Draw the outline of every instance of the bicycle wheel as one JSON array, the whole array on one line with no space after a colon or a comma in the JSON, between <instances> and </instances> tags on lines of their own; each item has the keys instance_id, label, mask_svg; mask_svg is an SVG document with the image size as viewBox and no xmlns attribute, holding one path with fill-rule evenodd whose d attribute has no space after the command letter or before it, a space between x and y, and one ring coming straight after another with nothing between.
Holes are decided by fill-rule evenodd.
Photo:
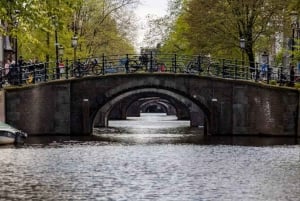
<instances>
[{"instance_id":1,"label":"bicycle wheel","mask_svg":"<svg viewBox=\"0 0 300 201\"><path fill-rule=\"evenodd\" d=\"M81 66L82 65L78 64L74 66L71 67L73 67L71 71L72 71L71 75L77 78L81 77L83 74L82 73Z\"/></svg>"},{"instance_id":2,"label":"bicycle wheel","mask_svg":"<svg viewBox=\"0 0 300 201\"><path fill-rule=\"evenodd\" d=\"M134 60L130 60L129 62L129 66L130 72L134 72L138 71L141 67L139 63L137 62L139 61Z\"/></svg>"},{"instance_id":3,"label":"bicycle wheel","mask_svg":"<svg viewBox=\"0 0 300 201\"><path fill-rule=\"evenodd\" d=\"M93 64L92 71L93 73L97 75L103 74L102 73L102 67L97 64L95 64L94 66Z\"/></svg>"},{"instance_id":4,"label":"bicycle wheel","mask_svg":"<svg viewBox=\"0 0 300 201\"><path fill-rule=\"evenodd\" d=\"M30 73L26 79L26 84L32 84L33 82L33 78L34 80L33 76L34 75Z\"/></svg>"}]
</instances>

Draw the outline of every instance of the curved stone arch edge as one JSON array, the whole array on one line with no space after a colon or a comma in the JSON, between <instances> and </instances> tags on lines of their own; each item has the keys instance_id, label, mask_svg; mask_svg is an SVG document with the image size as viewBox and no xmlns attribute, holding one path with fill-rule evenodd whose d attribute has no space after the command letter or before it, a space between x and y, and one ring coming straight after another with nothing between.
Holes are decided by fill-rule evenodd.
<instances>
[{"instance_id":1,"label":"curved stone arch edge","mask_svg":"<svg viewBox=\"0 0 300 201\"><path fill-rule=\"evenodd\" d=\"M168 104L164 102L160 101L153 100L149 100L141 104L140 108L144 108L145 107L146 109L152 105L158 105L162 107L163 108L165 109L163 110L167 112ZM174 107L173 104L172 107ZM169 105L171 105L170 103Z\"/></svg>"},{"instance_id":2,"label":"curved stone arch edge","mask_svg":"<svg viewBox=\"0 0 300 201\"><path fill-rule=\"evenodd\" d=\"M116 96L114 96L103 105L97 111L92 118L93 119L91 127L92 125L93 127L95 123L95 119L96 119L100 118L103 126L108 128L108 117L111 110L114 106L116 104L123 99L139 93L145 93L149 92L154 93L161 94L169 96L182 103L188 106L190 114L191 113L199 113L199 111L202 111L206 117L209 122L210 120L210 113L208 107L204 104L198 100L191 98L186 97L179 93L170 90L150 87L146 88L134 89L121 93L120 93Z\"/></svg>"}]
</instances>

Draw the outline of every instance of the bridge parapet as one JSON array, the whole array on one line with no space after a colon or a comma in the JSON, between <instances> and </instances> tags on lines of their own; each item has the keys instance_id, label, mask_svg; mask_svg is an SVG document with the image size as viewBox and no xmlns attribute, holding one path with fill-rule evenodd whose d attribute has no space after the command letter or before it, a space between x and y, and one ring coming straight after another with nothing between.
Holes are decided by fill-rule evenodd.
<instances>
[{"instance_id":1,"label":"bridge parapet","mask_svg":"<svg viewBox=\"0 0 300 201\"><path fill-rule=\"evenodd\" d=\"M289 70L288 72L281 66L273 66L257 63L246 65L244 61L237 60L219 59L205 56L193 55L163 54L154 54L151 53L147 54L106 55L102 55L98 57L79 59L75 61L69 60L62 60L58 63L54 62L28 63L22 62L19 66L11 65L8 69L0 68L0 87L4 87L10 85L25 85L61 79L67 79L80 78L90 76L98 76L112 74L156 73L190 74L213 77L218 77L226 79L260 81L264 81L267 83L272 80L281 85L285 83L294 84L295 76L291 76Z\"/></svg>"}]
</instances>

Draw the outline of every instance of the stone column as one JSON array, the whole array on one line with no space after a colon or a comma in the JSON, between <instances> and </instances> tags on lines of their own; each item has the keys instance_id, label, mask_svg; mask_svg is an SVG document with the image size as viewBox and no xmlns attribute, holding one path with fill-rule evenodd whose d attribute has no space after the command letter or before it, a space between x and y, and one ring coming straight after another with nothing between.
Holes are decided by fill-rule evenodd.
<instances>
[{"instance_id":1,"label":"stone column","mask_svg":"<svg viewBox=\"0 0 300 201\"><path fill-rule=\"evenodd\" d=\"M89 109L89 100L87 99L83 99L82 106L82 113L83 117L82 115L83 134L88 135L86 134L90 134L91 131L90 126Z\"/></svg>"}]
</instances>

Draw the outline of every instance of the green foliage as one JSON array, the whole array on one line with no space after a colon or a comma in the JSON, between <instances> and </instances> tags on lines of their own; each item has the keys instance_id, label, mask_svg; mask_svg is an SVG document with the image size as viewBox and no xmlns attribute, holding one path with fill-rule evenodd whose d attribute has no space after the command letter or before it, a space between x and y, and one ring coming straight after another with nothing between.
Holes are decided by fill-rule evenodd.
<instances>
[{"instance_id":1,"label":"green foliage","mask_svg":"<svg viewBox=\"0 0 300 201\"><path fill-rule=\"evenodd\" d=\"M174 31L170 33L169 37L168 38L165 42L164 46L162 47L162 51L165 52L171 52L185 54L191 54L193 50L190 45L189 41L186 38L182 37L188 30L188 26L185 22L182 16L179 16L174 27Z\"/></svg>"},{"instance_id":2,"label":"green foliage","mask_svg":"<svg viewBox=\"0 0 300 201\"><path fill-rule=\"evenodd\" d=\"M275 44L275 35L279 33L288 34L290 30L289 18L290 9L286 9L293 3L299 5L299 1L295 0L282 1L272 0L247 0L243 1L237 0L190 0L181 2L180 12L172 12L171 10L169 14L176 13L176 17L173 20L167 39L162 42L164 51L178 52L184 52L188 54L210 55L216 57L237 58L241 58L240 38L246 39L246 45L244 50L246 57L245 59L251 64L255 62L255 57L256 53L261 53L265 51L271 51L274 47L271 45ZM170 2L177 2L174 0Z\"/></svg>"},{"instance_id":3,"label":"green foliage","mask_svg":"<svg viewBox=\"0 0 300 201\"><path fill-rule=\"evenodd\" d=\"M300 83L296 82L294 86L295 88L300 89Z\"/></svg>"},{"instance_id":4,"label":"green foliage","mask_svg":"<svg viewBox=\"0 0 300 201\"><path fill-rule=\"evenodd\" d=\"M282 58L284 57L285 51L286 50L282 49L276 54L278 55L275 55L275 59L274 59L276 67L277 66L283 65L283 61Z\"/></svg>"},{"instance_id":5,"label":"green foliage","mask_svg":"<svg viewBox=\"0 0 300 201\"><path fill-rule=\"evenodd\" d=\"M290 51L290 54L294 54L293 55L294 62L300 61L300 39L295 39L294 51L292 51L294 52Z\"/></svg>"},{"instance_id":6,"label":"green foliage","mask_svg":"<svg viewBox=\"0 0 300 201\"><path fill-rule=\"evenodd\" d=\"M133 52L133 47L132 43L124 33L125 31L119 25L123 19L127 18L124 13L131 13L126 11L133 5L137 3L137 0L47 0L43 1L37 0L17 0L15 1L0 1L0 16L6 27L0 27L1 34L10 36L12 42L16 36L18 40L18 55L22 55L26 60L36 58L43 61L48 56L53 62L56 54L55 31L57 34L58 43L64 47L64 58L73 58L73 47L71 47L71 39L73 35L77 35L79 39L78 41L79 45L77 49L77 53L78 57L83 57L95 55L124 52ZM15 10L21 11L16 15Z\"/></svg>"},{"instance_id":7,"label":"green foliage","mask_svg":"<svg viewBox=\"0 0 300 201\"><path fill-rule=\"evenodd\" d=\"M90 0L85 3L83 9L82 7L81 13L86 13L82 16L83 26L80 34L85 42L82 46L83 50L86 54L86 56L94 55L98 55L103 53L110 54L118 54L121 52L126 52L130 53L134 51L133 45L129 42L128 38L131 38L128 34L134 27L132 22L128 16L131 13L126 10L131 8L129 7L137 2L134 0L112 0L108 1L100 0ZM124 24L132 25L130 26L124 26ZM86 15L90 16L87 19Z\"/></svg>"},{"instance_id":8,"label":"green foliage","mask_svg":"<svg viewBox=\"0 0 300 201\"><path fill-rule=\"evenodd\" d=\"M271 85L276 85L277 83L277 81L275 80L270 80L269 83Z\"/></svg>"}]
</instances>

